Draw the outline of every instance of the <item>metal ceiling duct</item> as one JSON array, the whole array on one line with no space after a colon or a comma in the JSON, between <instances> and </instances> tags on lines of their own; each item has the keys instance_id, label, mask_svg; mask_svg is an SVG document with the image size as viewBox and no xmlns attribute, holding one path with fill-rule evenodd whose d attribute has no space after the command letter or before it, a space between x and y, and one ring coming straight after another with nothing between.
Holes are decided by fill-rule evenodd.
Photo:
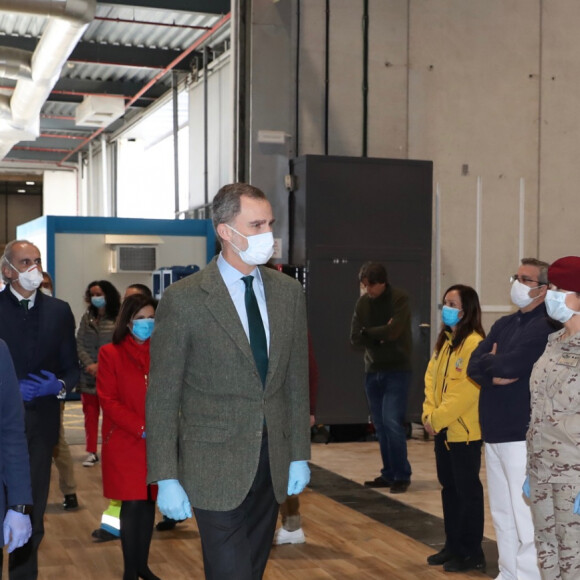
<instances>
[{"instance_id":1,"label":"metal ceiling duct","mask_svg":"<svg viewBox=\"0 0 580 580\"><path fill-rule=\"evenodd\" d=\"M1 161L15 144L23 140L33 140L38 137L40 112L42 107L60 76L61 71L71 53L94 17L96 9L96 0L0 0L0 11L34 14L48 17L49 20L32 56L25 53L15 54L14 50L0 47L0 76L14 75L18 80L10 100L10 117L6 119L4 106L0 106L0 159ZM28 63L29 71L25 68Z\"/></svg>"},{"instance_id":2,"label":"metal ceiling duct","mask_svg":"<svg viewBox=\"0 0 580 580\"><path fill-rule=\"evenodd\" d=\"M31 63L32 53L21 49L5 47L0 50L0 77L14 79L26 78L31 80L32 76L32 72Z\"/></svg>"},{"instance_id":3,"label":"metal ceiling duct","mask_svg":"<svg viewBox=\"0 0 580 580\"><path fill-rule=\"evenodd\" d=\"M96 5L96 1L86 0L2 0L0 3L0 11L8 11L16 13L20 13L33 14L43 16L57 17L70 20L76 23L81 23L88 24L94 19Z\"/></svg>"}]
</instances>

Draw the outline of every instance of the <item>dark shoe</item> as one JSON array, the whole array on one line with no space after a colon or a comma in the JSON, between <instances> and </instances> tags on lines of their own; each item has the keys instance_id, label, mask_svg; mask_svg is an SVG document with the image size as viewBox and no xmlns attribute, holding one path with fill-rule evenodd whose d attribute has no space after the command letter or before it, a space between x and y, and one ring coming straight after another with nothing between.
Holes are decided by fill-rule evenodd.
<instances>
[{"instance_id":1,"label":"dark shoe","mask_svg":"<svg viewBox=\"0 0 580 580\"><path fill-rule=\"evenodd\" d=\"M392 494L396 494L405 493L410 485L410 481L394 481L390 487L390 493Z\"/></svg>"},{"instance_id":2,"label":"dark shoe","mask_svg":"<svg viewBox=\"0 0 580 580\"><path fill-rule=\"evenodd\" d=\"M120 536L117 536L101 528L97 528L99 529L94 530L91 534L95 542L105 542L120 539Z\"/></svg>"},{"instance_id":3,"label":"dark shoe","mask_svg":"<svg viewBox=\"0 0 580 580\"><path fill-rule=\"evenodd\" d=\"M64 510L71 510L76 509L79 507L78 500L76 494L72 493L74 494L68 494L64 496L63 507Z\"/></svg>"},{"instance_id":4,"label":"dark shoe","mask_svg":"<svg viewBox=\"0 0 580 580\"><path fill-rule=\"evenodd\" d=\"M449 561L453 559L454 555L445 548L444 548L437 553L430 555L427 559L428 565L433 566L438 565L442 565Z\"/></svg>"},{"instance_id":5,"label":"dark shoe","mask_svg":"<svg viewBox=\"0 0 580 580\"><path fill-rule=\"evenodd\" d=\"M143 572L139 572L138 575L139 579L144 580L162 580L157 576L149 569L147 569L147 570Z\"/></svg>"},{"instance_id":6,"label":"dark shoe","mask_svg":"<svg viewBox=\"0 0 580 580\"><path fill-rule=\"evenodd\" d=\"M486 564L485 557L483 556L465 557L467 558L455 557L443 564L443 570L447 572L463 572L471 570L475 570L485 572L486 568Z\"/></svg>"},{"instance_id":7,"label":"dark shoe","mask_svg":"<svg viewBox=\"0 0 580 580\"><path fill-rule=\"evenodd\" d=\"M174 520L165 516L164 516L163 520L157 523L155 527L157 531L168 531L172 530L176 527L177 523L180 523L185 520Z\"/></svg>"},{"instance_id":8,"label":"dark shoe","mask_svg":"<svg viewBox=\"0 0 580 580\"><path fill-rule=\"evenodd\" d=\"M385 480L382 476L378 476L373 480L363 482L365 487L374 488L387 488L392 486L393 482L388 480Z\"/></svg>"}]
</instances>

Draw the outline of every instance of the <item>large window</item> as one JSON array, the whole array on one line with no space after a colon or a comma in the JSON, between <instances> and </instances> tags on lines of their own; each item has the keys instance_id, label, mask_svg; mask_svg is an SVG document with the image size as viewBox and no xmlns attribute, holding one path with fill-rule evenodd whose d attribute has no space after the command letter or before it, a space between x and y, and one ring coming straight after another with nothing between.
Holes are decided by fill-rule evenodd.
<instances>
[{"instance_id":1,"label":"large window","mask_svg":"<svg viewBox=\"0 0 580 580\"><path fill-rule=\"evenodd\" d=\"M174 153L173 135L171 134L148 146L143 139L120 140L118 146L117 217L171 219L175 218ZM187 126L178 131L179 167L179 212L188 209L189 149L189 130Z\"/></svg>"},{"instance_id":2,"label":"large window","mask_svg":"<svg viewBox=\"0 0 580 580\"><path fill-rule=\"evenodd\" d=\"M118 142L117 195L117 217L173 219L176 213L174 175L173 102L169 101L124 134ZM178 119L180 128L178 132L179 204L177 211L186 211L189 206L188 185L189 179L189 132L188 93L184 91L178 95Z\"/></svg>"}]
</instances>

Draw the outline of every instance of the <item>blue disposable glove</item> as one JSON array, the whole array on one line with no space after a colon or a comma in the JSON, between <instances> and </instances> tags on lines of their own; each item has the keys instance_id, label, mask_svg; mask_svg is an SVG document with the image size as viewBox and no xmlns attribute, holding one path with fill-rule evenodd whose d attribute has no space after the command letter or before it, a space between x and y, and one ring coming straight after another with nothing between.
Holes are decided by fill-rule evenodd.
<instances>
[{"instance_id":1,"label":"blue disposable glove","mask_svg":"<svg viewBox=\"0 0 580 580\"><path fill-rule=\"evenodd\" d=\"M297 495L301 493L310 480L310 470L307 461L292 461L289 466L288 495Z\"/></svg>"},{"instance_id":2,"label":"blue disposable glove","mask_svg":"<svg viewBox=\"0 0 580 580\"><path fill-rule=\"evenodd\" d=\"M574 503L573 512L575 514L580 515L580 492L579 492L575 499Z\"/></svg>"},{"instance_id":3,"label":"blue disposable glove","mask_svg":"<svg viewBox=\"0 0 580 580\"><path fill-rule=\"evenodd\" d=\"M10 553L15 549L21 547L26 544L30 537L32 532L32 527L29 515L23 514L9 509L6 514L3 524L4 543L8 544L8 552Z\"/></svg>"},{"instance_id":4,"label":"blue disposable glove","mask_svg":"<svg viewBox=\"0 0 580 580\"><path fill-rule=\"evenodd\" d=\"M52 395L57 395L63 387L63 385L52 372L44 370L39 371L43 376L32 374L32 373L28 375L28 379L38 384L38 390L37 397Z\"/></svg>"},{"instance_id":5,"label":"blue disposable glove","mask_svg":"<svg viewBox=\"0 0 580 580\"><path fill-rule=\"evenodd\" d=\"M23 401L29 402L38 396L38 392L39 386L37 382L29 379L23 379L19 381L19 386Z\"/></svg>"},{"instance_id":6,"label":"blue disposable glove","mask_svg":"<svg viewBox=\"0 0 580 580\"><path fill-rule=\"evenodd\" d=\"M187 495L178 480L174 479L169 479L165 480L161 480L157 482L158 490L157 504L160 511L163 515L175 520L184 520L192 517L191 506Z\"/></svg>"},{"instance_id":7,"label":"blue disposable glove","mask_svg":"<svg viewBox=\"0 0 580 580\"><path fill-rule=\"evenodd\" d=\"M525 497L529 499L530 497L530 479L529 475L527 475L522 487L522 491Z\"/></svg>"}]
</instances>

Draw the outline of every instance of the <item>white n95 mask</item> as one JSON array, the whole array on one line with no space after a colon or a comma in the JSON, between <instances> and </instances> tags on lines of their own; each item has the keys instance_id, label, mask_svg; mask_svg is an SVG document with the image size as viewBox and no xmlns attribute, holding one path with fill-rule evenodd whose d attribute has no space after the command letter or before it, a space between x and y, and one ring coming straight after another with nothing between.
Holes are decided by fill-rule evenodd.
<instances>
[{"instance_id":1,"label":"white n95 mask","mask_svg":"<svg viewBox=\"0 0 580 580\"><path fill-rule=\"evenodd\" d=\"M18 281L24 290L29 291L33 291L39 288L43 281L43 277L40 271L37 266L33 266L29 269L24 272L19 272L11 263L10 265L18 274Z\"/></svg>"}]
</instances>

